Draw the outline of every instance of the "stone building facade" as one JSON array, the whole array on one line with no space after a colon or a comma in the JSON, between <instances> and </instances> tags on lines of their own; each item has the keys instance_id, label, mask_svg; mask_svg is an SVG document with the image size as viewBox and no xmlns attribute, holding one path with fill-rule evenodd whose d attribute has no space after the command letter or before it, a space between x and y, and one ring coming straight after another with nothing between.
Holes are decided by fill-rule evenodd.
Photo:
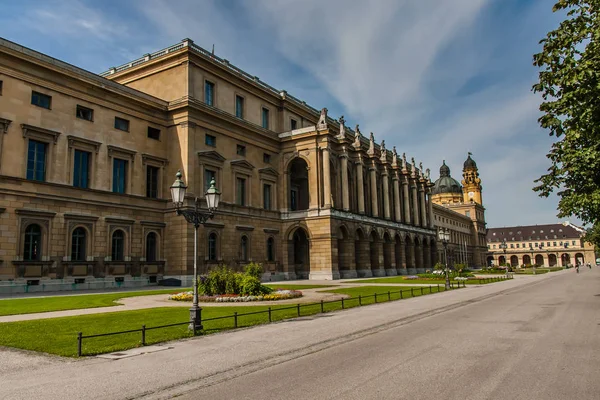
<instances>
[{"instance_id":1,"label":"stone building facade","mask_svg":"<svg viewBox=\"0 0 600 400\"><path fill-rule=\"evenodd\" d=\"M487 258L487 265L491 266L508 265L515 267L536 265L542 267L554 267L559 266L564 267L577 264L581 265L588 262L595 263L595 249L593 245L581 239L585 233L584 229L568 222L553 224L492 228L488 229L487 240L488 253ZM506 244L506 252L503 248L503 243Z\"/></svg>"},{"instance_id":2,"label":"stone building facade","mask_svg":"<svg viewBox=\"0 0 600 400\"><path fill-rule=\"evenodd\" d=\"M185 206L192 207L197 199L204 208L204 193L213 177L222 195L217 215L199 230L199 271L224 263L237 268L251 261L263 263L266 279L329 279L406 274L433 267L438 255L434 210L428 171L376 142L372 133L368 138L346 126L343 117L338 120L273 87L187 40L98 75L0 38L0 280L35 284L52 279L75 284L95 282L153 282L166 276L189 277L193 267L193 227L175 214L168 189L180 169L189 188Z\"/></svg>"}]
</instances>

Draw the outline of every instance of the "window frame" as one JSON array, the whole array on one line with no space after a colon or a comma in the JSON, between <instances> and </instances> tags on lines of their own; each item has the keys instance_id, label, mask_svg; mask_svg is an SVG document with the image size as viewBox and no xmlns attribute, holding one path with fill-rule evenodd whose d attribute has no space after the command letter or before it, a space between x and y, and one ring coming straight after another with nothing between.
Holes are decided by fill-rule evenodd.
<instances>
[{"instance_id":1,"label":"window frame","mask_svg":"<svg viewBox=\"0 0 600 400\"><path fill-rule=\"evenodd\" d=\"M267 239L266 246L266 253L267 262L275 262L276 260L275 253L275 240L273 236L269 236Z\"/></svg>"},{"instance_id":2,"label":"window frame","mask_svg":"<svg viewBox=\"0 0 600 400\"><path fill-rule=\"evenodd\" d=\"M267 153L263 153L263 163L270 164L271 164L271 160L272 158L271 154Z\"/></svg>"},{"instance_id":3,"label":"window frame","mask_svg":"<svg viewBox=\"0 0 600 400\"><path fill-rule=\"evenodd\" d=\"M144 253L146 262L156 262L160 260L159 253L159 248L160 238L157 232L153 230L146 232L145 239L145 244ZM150 236L154 238L154 247L149 246L149 240ZM150 253L153 257L148 257ZM151 252L149 251L154 250Z\"/></svg>"},{"instance_id":4,"label":"window frame","mask_svg":"<svg viewBox=\"0 0 600 400\"><path fill-rule=\"evenodd\" d=\"M261 109L261 128L269 130L270 128L270 110L268 107L262 106ZM265 118L266 116L266 120L265 122Z\"/></svg>"},{"instance_id":5,"label":"window frame","mask_svg":"<svg viewBox=\"0 0 600 400\"><path fill-rule=\"evenodd\" d=\"M48 177L48 147L49 147L48 143L34 139L29 139L27 143L27 147L26 170L26 179L28 180L40 182L46 182ZM36 167L39 163L38 156L38 149L43 145L43 160L42 165L43 169L41 172L42 176L40 180L36 177L38 172ZM33 160L30 159L32 148L33 144ZM29 169L30 160L33 165L33 169Z\"/></svg>"},{"instance_id":6,"label":"window frame","mask_svg":"<svg viewBox=\"0 0 600 400\"><path fill-rule=\"evenodd\" d=\"M246 157L247 148L246 145L240 144L236 144L236 155L243 157Z\"/></svg>"},{"instance_id":7,"label":"window frame","mask_svg":"<svg viewBox=\"0 0 600 400\"><path fill-rule=\"evenodd\" d=\"M247 202L248 178L243 175L239 176L235 175L235 204L238 206L247 206ZM240 189L237 185L241 183L243 186L240 193ZM241 199L239 198L241 193Z\"/></svg>"},{"instance_id":8,"label":"window frame","mask_svg":"<svg viewBox=\"0 0 600 400\"><path fill-rule=\"evenodd\" d=\"M129 160L121 158L115 157L112 160L112 190L111 188L112 193L121 194L127 194L127 190L130 179L128 172L129 168ZM117 170L117 162L122 163L123 169L123 181L122 186L123 188L121 192L117 186L119 184L115 180L115 173Z\"/></svg>"},{"instance_id":9,"label":"window frame","mask_svg":"<svg viewBox=\"0 0 600 400\"><path fill-rule=\"evenodd\" d=\"M250 240L248 236L244 234L245 235L241 235L240 240L239 260L243 262L247 262L251 260L250 253Z\"/></svg>"},{"instance_id":10,"label":"window frame","mask_svg":"<svg viewBox=\"0 0 600 400\"><path fill-rule=\"evenodd\" d=\"M82 138L72 135L67 135L68 145L68 158L69 174L68 181L71 186L75 187L75 178L74 174L75 168L75 151L83 151L89 153L88 178L88 189L94 188L95 182L95 176L97 157L101 143L87 139Z\"/></svg>"},{"instance_id":11,"label":"window frame","mask_svg":"<svg viewBox=\"0 0 600 400\"><path fill-rule=\"evenodd\" d=\"M206 105L212 107L216 107L216 83L208 79L204 79L204 101ZM207 87L212 84L212 95L210 105L207 99Z\"/></svg>"},{"instance_id":12,"label":"window frame","mask_svg":"<svg viewBox=\"0 0 600 400\"><path fill-rule=\"evenodd\" d=\"M269 182L263 182L262 187L263 191L262 195L263 205L263 209L269 211L273 210L273 193L272 188L273 190L273 185ZM268 186L268 198L264 195L267 188Z\"/></svg>"},{"instance_id":13,"label":"window frame","mask_svg":"<svg viewBox=\"0 0 600 400\"><path fill-rule=\"evenodd\" d=\"M290 130L294 130L299 129L298 126L298 122L295 118L291 118L290 116ZM294 126L295 124L295 128Z\"/></svg>"},{"instance_id":14,"label":"window frame","mask_svg":"<svg viewBox=\"0 0 600 400\"><path fill-rule=\"evenodd\" d=\"M76 118L90 122L94 122L94 110L91 108L83 106L84 105L77 104L76 107ZM84 118L80 116L79 112L80 110L91 113L90 114L90 119Z\"/></svg>"},{"instance_id":15,"label":"window frame","mask_svg":"<svg viewBox=\"0 0 600 400\"><path fill-rule=\"evenodd\" d=\"M208 133L205 133L205 145L206 145L210 147L216 147L217 143L217 139L216 136ZM213 143L208 143L211 142ZM210 138L212 139L209 139Z\"/></svg>"},{"instance_id":16,"label":"window frame","mask_svg":"<svg viewBox=\"0 0 600 400\"><path fill-rule=\"evenodd\" d=\"M107 145L108 150L109 164L111 169L110 178L110 184L109 188L110 192L117 194L132 194L133 170L133 166L135 158L136 151L126 149L111 145ZM119 159L127 161L125 189L125 193L118 193L113 191L114 185L114 159Z\"/></svg>"},{"instance_id":17,"label":"window frame","mask_svg":"<svg viewBox=\"0 0 600 400\"><path fill-rule=\"evenodd\" d=\"M71 238L70 260L78 262L83 262L87 261L88 239L88 231L84 226L79 225L74 228L71 232ZM75 233L80 230L83 231L83 236L78 236L83 238L83 243L79 242L79 240L76 244L75 238L76 240ZM81 254L75 254L75 247L77 247ZM77 255L81 255L82 253L82 257L77 257Z\"/></svg>"},{"instance_id":18,"label":"window frame","mask_svg":"<svg viewBox=\"0 0 600 400\"><path fill-rule=\"evenodd\" d=\"M235 95L234 102L234 116L238 118L244 120L245 114L245 97L241 95L236 93ZM242 107L239 108L239 113L238 110L238 103ZM242 101L238 102L238 99Z\"/></svg>"},{"instance_id":19,"label":"window frame","mask_svg":"<svg viewBox=\"0 0 600 400\"><path fill-rule=\"evenodd\" d=\"M145 165L146 173L146 197L155 199L159 198L160 194L160 178L161 174L160 167L154 166L156 165L147 164ZM155 182L150 182L150 179L153 177L149 175L151 171L155 171L155 175L153 175Z\"/></svg>"},{"instance_id":20,"label":"window frame","mask_svg":"<svg viewBox=\"0 0 600 400\"><path fill-rule=\"evenodd\" d=\"M218 252L219 237L218 233L215 231L210 231L207 237L207 250L205 260L211 262L217 262L219 259L219 250ZM211 241L214 236L214 248L211 248ZM214 255L210 253L214 250Z\"/></svg>"},{"instance_id":21,"label":"window frame","mask_svg":"<svg viewBox=\"0 0 600 400\"><path fill-rule=\"evenodd\" d=\"M150 126L148 126L147 129L147 138L158 141L161 141L161 129ZM157 132L157 137L155 137L151 136L151 132Z\"/></svg>"},{"instance_id":22,"label":"window frame","mask_svg":"<svg viewBox=\"0 0 600 400\"><path fill-rule=\"evenodd\" d=\"M126 262L126 246L127 234L122 228L118 227L111 231L110 239L110 257L111 261L116 262ZM122 235L121 241L122 240L120 252L122 254L118 254L119 250L118 248L115 248L115 234L120 231ZM117 256L121 255L121 257Z\"/></svg>"},{"instance_id":23,"label":"window frame","mask_svg":"<svg viewBox=\"0 0 600 400\"><path fill-rule=\"evenodd\" d=\"M52 96L38 91L32 90L31 95L31 105L37 106L37 107L49 110L52 110ZM39 98L44 98L44 97L48 98L48 106L46 107L40 104L38 103L40 102L34 103L34 96L39 96Z\"/></svg>"},{"instance_id":24,"label":"window frame","mask_svg":"<svg viewBox=\"0 0 600 400\"><path fill-rule=\"evenodd\" d=\"M80 149L74 149L73 151L72 186L77 188L84 189L88 189L90 186L90 173L91 167L92 153L88 151ZM76 178L77 170L76 166L78 162L77 153L86 154L87 160L87 164L85 170L86 174L85 179L85 186L76 183ZM81 175L79 180L81 183ZM81 169L81 163L80 166Z\"/></svg>"},{"instance_id":25,"label":"window frame","mask_svg":"<svg viewBox=\"0 0 600 400\"><path fill-rule=\"evenodd\" d=\"M126 132L130 132L130 120L116 116L115 116L113 128L116 130L118 130ZM126 122L126 129L122 129L117 126L117 121L122 121Z\"/></svg>"},{"instance_id":26,"label":"window frame","mask_svg":"<svg viewBox=\"0 0 600 400\"><path fill-rule=\"evenodd\" d=\"M25 227L23 236L22 257L23 261L35 262L43 260L44 243L44 232L42 226L37 221L29 223ZM36 243L30 240L29 246L28 245L28 237L33 235L28 233L29 229L34 226L38 227L39 231L35 233L38 237L39 248L36 252L35 257L32 257L33 243ZM28 246L29 248L29 253L27 250ZM29 257L25 256L29 255Z\"/></svg>"}]
</instances>

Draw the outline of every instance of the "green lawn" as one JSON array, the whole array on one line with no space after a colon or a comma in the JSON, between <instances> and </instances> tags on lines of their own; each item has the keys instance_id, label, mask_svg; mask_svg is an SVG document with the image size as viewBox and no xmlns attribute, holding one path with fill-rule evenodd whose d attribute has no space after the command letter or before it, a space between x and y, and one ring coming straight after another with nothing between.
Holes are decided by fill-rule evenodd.
<instances>
[{"instance_id":1,"label":"green lawn","mask_svg":"<svg viewBox=\"0 0 600 400\"><path fill-rule=\"evenodd\" d=\"M401 276L395 276L397 277L380 278L368 279L357 281L350 281L347 283L376 283L399 284L408 284L406 285L417 284L442 285L446 282L444 279L435 280L419 279L405 279ZM492 278L490 280L482 279L471 279L465 282L468 284L482 284L493 283ZM452 285L456 285L458 281L451 280Z\"/></svg>"},{"instance_id":2,"label":"green lawn","mask_svg":"<svg viewBox=\"0 0 600 400\"><path fill-rule=\"evenodd\" d=\"M525 274L532 275L533 273L533 269L531 268L527 268L529 269L523 269L515 270L515 274ZM548 269L544 269L536 268L535 272L540 275L548 273L549 271Z\"/></svg>"},{"instance_id":3,"label":"green lawn","mask_svg":"<svg viewBox=\"0 0 600 400\"><path fill-rule=\"evenodd\" d=\"M6 323L0 323L0 345L66 356L77 356L77 332L81 331L84 335L88 335L138 329L144 324L147 328L187 321L189 317L189 311L185 308L157 308L150 309L37 320ZM141 346L141 332L85 339L83 340L83 354L90 355L117 351ZM237 307L205 307L202 312L204 334L207 334L234 328L234 318L225 318L212 321L206 319L228 316L232 316L234 312L243 313L268 310L268 306L241 306ZM332 292L348 294L355 297L344 300L344 309L359 306L358 295L365 296L381 292L377 302L387 301L387 292L396 288L371 286L367 287L337 289ZM152 344L191 336L185 324L179 326L146 331L146 344ZM298 317L297 305L274 305L272 307L272 321ZM268 322L268 314L238 315L238 327L245 327ZM301 305L300 312L303 317L321 312L321 304ZM324 303L323 308L325 312L340 310L342 305L340 301L332 303ZM410 288L403 287L403 298L411 297ZM361 300L362 305L374 303L373 296ZM421 296L421 288L414 288L414 296ZM391 300L399 299L400 295L396 293L390 295ZM429 294L429 287L423 289L423 294ZM432 286L432 293L436 293L438 287Z\"/></svg>"},{"instance_id":4,"label":"green lawn","mask_svg":"<svg viewBox=\"0 0 600 400\"><path fill-rule=\"evenodd\" d=\"M163 294L171 294L192 289L184 288L175 288L173 289L168 289L139 291L103 294L76 295L49 297L40 297L0 300L0 316L35 313L100 307L115 306L121 304L115 301L122 298Z\"/></svg>"},{"instance_id":5,"label":"green lawn","mask_svg":"<svg viewBox=\"0 0 600 400\"><path fill-rule=\"evenodd\" d=\"M301 284L297 285L292 284L288 284L282 283L284 284L274 283L269 283L264 285L275 289L300 290L318 288L326 288L334 286L338 286L336 285L311 285L307 284L305 285Z\"/></svg>"}]
</instances>

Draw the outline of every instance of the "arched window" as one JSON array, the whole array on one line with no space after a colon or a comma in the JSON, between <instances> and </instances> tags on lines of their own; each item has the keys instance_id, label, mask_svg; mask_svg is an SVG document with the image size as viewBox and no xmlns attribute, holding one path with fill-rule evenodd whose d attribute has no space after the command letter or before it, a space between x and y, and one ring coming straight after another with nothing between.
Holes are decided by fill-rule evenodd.
<instances>
[{"instance_id":1,"label":"arched window","mask_svg":"<svg viewBox=\"0 0 600 400\"><path fill-rule=\"evenodd\" d=\"M85 261L86 257L86 246L87 232L83 227L79 227L72 231L71 261Z\"/></svg>"},{"instance_id":2,"label":"arched window","mask_svg":"<svg viewBox=\"0 0 600 400\"><path fill-rule=\"evenodd\" d=\"M151 232L147 234L146 239L146 261L153 262L157 260L157 237L156 233L152 232Z\"/></svg>"},{"instance_id":3,"label":"arched window","mask_svg":"<svg viewBox=\"0 0 600 400\"><path fill-rule=\"evenodd\" d=\"M39 261L41 258L41 244L42 234L41 227L36 224L32 224L26 227L25 234L24 242L23 259L26 261Z\"/></svg>"},{"instance_id":4,"label":"arched window","mask_svg":"<svg viewBox=\"0 0 600 400\"><path fill-rule=\"evenodd\" d=\"M267 241L267 261L271 262L274 261L274 240L271 236Z\"/></svg>"},{"instance_id":5,"label":"arched window","mask_svg":"<svg viewBox=\"0 0 600 400\"><path fill-rule=\"evenodd\" d=\"M115 230L112 235L112 250L111 255L112 261L124 261L124 252L125 236L123 230Z\"/></svg>"},{"instance_id":6,"label":"arched window","mask_svg":"<svg viewBox=\"0 0 600 400\"><path fill-rule=\"evenodd\" d=\"M248 239L246 236L242 236L241 240L240 249L240 257L242 261L247 261L248 259Z\"/></svg>"},{"instance_id":7,"label":"arched window","mask_svg":"<svg viewBox=\"0 0 600 400\"><path fill-rule=\"evenodd\" d=\"M208 259L211 261L216 261L217 259L217 234L213 232L209 235L208 242Z\"/></svg>"}]
</instances>

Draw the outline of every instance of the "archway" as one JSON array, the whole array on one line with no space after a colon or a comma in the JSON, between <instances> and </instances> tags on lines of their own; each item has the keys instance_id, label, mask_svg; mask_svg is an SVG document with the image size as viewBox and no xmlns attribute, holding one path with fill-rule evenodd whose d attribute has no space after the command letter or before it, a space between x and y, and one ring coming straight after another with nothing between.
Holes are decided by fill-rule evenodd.
<instances>
[{"instance_id":1,"label":"archway","mask_svg":"<svg viewBox=\"0 0 600 400\"><path fill-rule=\"evenodd\" d=\"M417 272L422 273L426 272L425 271L424 259L423 254L423 240L417 237L414 240L414 255L415 267L417 268Z\"/></svg>"},{"instance_id":2,"label":"archway","mask_svg":"<svg viewBox=\"0 0 600 400\"><path fill-rule=\"evenodd\" d=\"M354 260L355 255L354 252L354 242L350 239L349 234L345 226L341 225L338 229L337 237L338 257L338 267L341 278L353 278L357 277L356 268Z\"/></svg>"},{"instance_id":3,"label":"archway","mask_svg":"<svg viewBox=\"0 0 600 400\"><path fill-rule=\"evenodd\" d=\"M549 259L549 266L551 267L555 267L557 264L557 256L554 254L549 254L548 261Z\"/></svg>"},{"instance_id":4,"label":"archway","mask_svg":"<svg viewBox=\"0 0 600 400\"><path fill-rule=\"evenodd\" d=\"M486 265L489 267L493 266L494 260L493 256L488 256L486 259Z\"/></svg>"},{"instance_id":5,"label":"archway","mask_svg":"<svg viewBox=\"0 0 600 400\"><path fill-rule=\"evenodd\" d=\"M397 275L395 260L394 253L395 245L390 236L388 232L384 233L383 253L384 263L384 267L386 275L393 276Z\"/></svg>"},{"instance_id":6,"label":"archway","mask_svg":"<svg viewBox=\"0 0 600 400\"><path fill-rule=\"evenodd\" d=\"M402 275L406 274L406 264L407 263L403 262L404 246L401 239L400 235L396 235L395 238L395 252L396 268L398 275Z\"/></svg>"},{"instance_id":7,"label":"archway","mask_svg":"<svg viewBox=\"0 0 600 400\"><path fill-rule=\"evenodd\" d=\"M288 206L290 211L305 210L309 209L309 193L308 170L308 166L305 160L301 158L296 158L290 163L288 168L289 176L289 193Z\"/></svg>"},{"instance_id":8,"label":"archway","mask_svg":"<svg viewBox=\"0 0 600 400\"><path fill-rule=\"evenodd\" d=\"M372 275L371 269L370 252L370 245L369 241L366 237L362 229L357 229L355 236L355 261L357 273L358 277L371 277Z\"/></svg>"},{"instance_id":9,"label":"archway","mask_svg":"<svg viewBox=\"0 0 600 400\"><path fill-rule=\"evenodd\" d=\"M374 229L369 236L370 256L370 261L371 269L373 276L385 276L384 262L383 251L383 243Z\"/></svg>"},{"instance_id":10,"label":"archway","mask_svg":"<svg viewBox=\"0 0 600 400\"><path fill-rule=\"evenodd\" d=\"M307 233L303 228L299 227L294 231L292 238L292 253L291 258L293 262L295 275L299 279L308 279L310 271L310 246Z\"/></svg>"},{"instance_id":11,"label":"archway","mask_svg":"<svg viewBox=\"0 0 600 400\"><path fill-rule=\"evenodd\" d=\"M405 244L406 264L408 274L412 274L416 273L415 259L415 255L414 242L408 235L405 239Z\"/></svg>"},{"instance_id":12,"label":"archway","mask_svg":"<svg viewBox=\"0 0 600 400\"><path fill-rule=\"evenodd\" d=\"M561 255L561 265L564 267L568 266L570 263L570 255L566 253L565 253Z\"/></svg>"},{"instance_id":13,"label":"archway","mask_svg":"<svg viewBox=\"0 0 600 400\"><path fill-rule=\"evenodd\" d=\"M535 262L536 266L544 266L544 260L542 255L540 254L539 254L535 256Z\"/></svg>"},{"instance_id":14,"label":"archway","mask_svg":"<svg viewBox=\"0 0 600 400\"><path fill-rule=\"evenodd\" d=\"M498 262L500 267L501 266L502 266L506 264L506 261L505 256L499 256Z\"/></svg>"},{"instance_id":15,"label":"archway","mask_svg":"<svg viewBox=\"0 0 600 400\"><path fill-rule=\"evenodd\" d=\"M576 264L583 265L585 262L584 255L581 253L577 253L576 252L575 257Z\"/></svg>"},{"instance_id":16,"label":"archway","mask_svg":"<svg viewBox=\"0 0 600 400\"><path fill-rule=\"evenodd\" d=\"M527 266L527 265L531 266L532 265L531 258L529 255L524 255L523 258L523 264Z\"/></svg>"},{"instance_id":17,"label":"archway","mask_svg":"<svg viewBox=\"0 0 600 400\"><path fill-rule=\"evenodd\" d=\"M510 257L510 263L511 267L517 267L518 265L518 257L515 255L514 255Z\"/></svg>"}]
</instances>

